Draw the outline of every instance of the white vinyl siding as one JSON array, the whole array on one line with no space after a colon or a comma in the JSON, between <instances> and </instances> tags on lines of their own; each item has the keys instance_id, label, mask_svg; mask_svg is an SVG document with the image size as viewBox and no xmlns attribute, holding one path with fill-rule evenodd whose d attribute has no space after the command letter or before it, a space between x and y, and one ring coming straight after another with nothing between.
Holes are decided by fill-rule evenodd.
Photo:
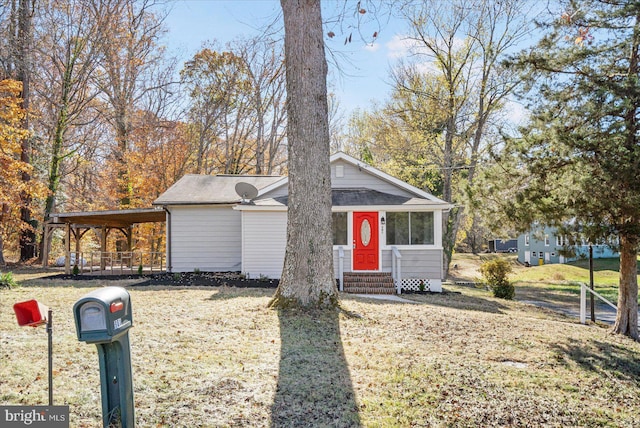
<instances>
[{"instance_id":1,"label":"white vinyl siding","mask_svg":"<svg viewBox=\"0 0 640 428\"><path fill-rule=\"evenodd\" d=\"M288 184L286 183L281 186L276 188L269 192L268 192L257 199L268 198L272 198L283 197L288 195Z\"/></svg>"},{"instance_id":2,"label":"white vinyl siding","mask_svg":"<svg viewBox=\"0 0 640 428\"><path fill-rule=\"evenodd\" d=\"M229 206L174 206L170 208L171 234L171 266L173 272L192 272L196 270L207 272L241 271L241 243L239 238L241 233L241 222L240 213L234 210Z\"/></svg>"},{"instance_id":3,"label":"white vinyl siding","mask_svg":"<svg viewBox=\"0 0 640 428\"><path fill-rule=\"evenodd\" d=\"M249 278L258 278L262 276L273 278L280 278L283 266L286 244L286 234L287 212L250 211L242 211L243 231L242 235L243 249L242 272Z\"/></svg>"},{"instance_id":4,"label":"white vinyl siding","mask_svg":"<svg viewBox=\"0 0 640 428\"><path fill-rule=\"evenodd\" d=\"M379 178L367 172L368 167L364 166L360 168L342 160L338 160L331 164L331 183L333 189L346 189L361 188L374 189L380 192L406 197L415 197L416 195L405 190L393 184ZM289 193L287 183L261 196L261 198L272 198L285 196Z\"/></svg>"},{"instance_id":5,"label":"white vinyl siding","mask_svg":"<svg viewBox=\"0 0 640 428\"><path fill-rule=\"evenodd\" d=\"M407 197L414 197L417 196L409 192L383 180L367 172L368 167L364 166L360 168L344 161L338 160L331 165L331 181L333 189L346 188L363 188L374 189L380 192ZM336 168L343 165L343 177L336 177Z\"/></svg>"},{"instance_id":6,"label":"white vinyl siding","mask_svg":"<svg viewBox=\"0 0 640 428\"><path fill-rule=\"evenodd\" d=\"M442 279L443 273L442 259L443 255L442 250L436 249L400 249L402 257L401 261L402 265L402 278L408 278ZM382 271L386 271L391 272L392 260L392 251L386 250L382 250Z\"/></svg>"}]
</instances>

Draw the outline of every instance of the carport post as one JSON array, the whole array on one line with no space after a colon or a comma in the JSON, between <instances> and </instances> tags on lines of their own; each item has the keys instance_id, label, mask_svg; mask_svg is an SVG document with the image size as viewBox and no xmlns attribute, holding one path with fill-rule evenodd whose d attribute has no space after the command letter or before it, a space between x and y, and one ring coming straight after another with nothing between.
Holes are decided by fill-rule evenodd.
<instances>
[{"instance_id":1,"label":"carport post","mask_svg":"<svg viewBox=\"0 0 640 428\"><path fill-rule=\"evenodd\" d=\"M82 236L80 232L80 228L76 226L75 228L74 226L75 248L75 255L74 259L75 261L74 266L78 266L80 270L81 273L82 271L82 262L80 256L80 241Z\"/></svg>"},{"instance_id":2,"label":"carport post","mask_svg":"<svg viewBox=\"0 0 640 428\"><path fill-rule=\"evenodd\" d=\"M103 225L100 230L101 230L100 237L100 268L101 272L105 270L106 268L106 263L105 256L107 245L107 227Z\"/></svg>"},{"instance_id":3,"label":"carport post","mask_svg":"<svg viewBox=\"0 0 640 428\"><path fill-rule=\"evenodd\" d=\"M65 274L68 275L71 273L70 266L70 252L71 246L70 242L71 238L71 228L69 223L66 223L65 228L66 235L65 244Z\"/></svg>"}]
</instances>

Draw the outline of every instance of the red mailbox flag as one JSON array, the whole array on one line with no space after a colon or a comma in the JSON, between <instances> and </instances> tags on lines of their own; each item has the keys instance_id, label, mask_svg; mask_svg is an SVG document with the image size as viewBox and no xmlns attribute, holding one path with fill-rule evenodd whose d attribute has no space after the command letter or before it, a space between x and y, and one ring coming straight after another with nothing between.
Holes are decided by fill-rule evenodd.
<instances>
[{"instance_id":1,"label":"red mailbox flag","mask_svg":"<svg viewBox=\"0 0 640 428\"><path fill-rule=\"evenodd\" d=\"M16 315L19 326L31 326L36 327L46 323L48 310L47 306L41 304L34 300L28 300L30 301L20 302L13 305L13 308Z\"/></svg>"}]
</instances>

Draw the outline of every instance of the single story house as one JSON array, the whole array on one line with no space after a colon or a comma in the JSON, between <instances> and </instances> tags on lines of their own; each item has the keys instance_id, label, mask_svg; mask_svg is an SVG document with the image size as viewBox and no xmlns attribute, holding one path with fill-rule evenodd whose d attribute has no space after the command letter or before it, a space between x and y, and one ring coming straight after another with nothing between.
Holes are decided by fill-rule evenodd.
<instances>
[{"instance_id":1,"label":"single story house","mask_svg":"<svg viewBox=\"0 0 640 428\"><path fill-rule=\"evenodd\" d=\"M391 272L397 290L422 288L440 292L443 278L443 257L442 236L443 214L451 208L450 204L341 152L330 157L331 169L334 267L336 278L342 280L344 273L355 272L372 273ZM167 269L172 272L215 271L240 271L249 278L280 278L285 254L287 215L288 178L284 176L185 175L155 200L153 204L166 210Z\"/></svg>"},{"instance_id":2,"label":"single story house","mask_svg":"<svg viewBox=\"0 0 640 428\"><path fill-rule=\"evenodd\" d=\"M565 263L589 257L589 244L582 240L575 244L571 244L568 238L559 232L556 228L533 225L530 231L520 235L518 238L518 261L523 264L536 265L559 263ZM593 258L614 258L620 255L608 245L604 244L593 244Z\"/></svg>"}]
</instances>

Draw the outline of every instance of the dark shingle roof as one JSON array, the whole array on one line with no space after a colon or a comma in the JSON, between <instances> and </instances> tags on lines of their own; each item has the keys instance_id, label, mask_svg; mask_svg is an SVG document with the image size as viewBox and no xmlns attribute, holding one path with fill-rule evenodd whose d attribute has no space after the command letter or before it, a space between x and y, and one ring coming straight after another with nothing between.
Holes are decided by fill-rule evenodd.
<instances>
[{"instance_id":1,"label":"dark shingle roof","mask_svg":"<svg viewBox=\"0 0 640 428\"><path fill-rule=\"evenodd\" d=\"M376 190L364 188L341 188L332 190L332 206L376 206L434 204L430 200L422 198L413 198L385 193ZM260 206L286 206L288 203L288 196L282 196L278 197L254 200L254 204Z\"/></svg>"}]
</instances>

